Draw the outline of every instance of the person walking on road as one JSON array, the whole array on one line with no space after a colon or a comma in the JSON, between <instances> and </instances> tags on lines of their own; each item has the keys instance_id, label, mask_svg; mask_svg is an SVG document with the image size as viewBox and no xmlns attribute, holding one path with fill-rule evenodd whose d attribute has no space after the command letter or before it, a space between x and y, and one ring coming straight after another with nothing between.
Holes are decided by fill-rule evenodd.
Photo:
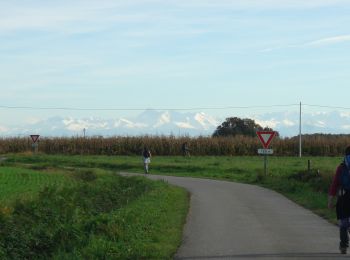
<instances>
[{"instance_id":1,"label":"person walking on road","mask_svg":"<svg viewBox=\"0 0 350 260\"><path fill-rule=\"evenodd\" d=\"M343 162L337 167L336 172L329 190L328 205L329 210L334 208L334 198L337 197L336 206L336 213L338 221L340 233L340 242L339 249L342 254L346 254L347 250L349 246L349 234L348 234L350 226L350 146L348 146L345 151L345 156Z\"/></svg>"},{"instance_id":2,"label":"person walking on road","mask_svg":"<svg viewBox=\"0 0 350 260\"><path fill-rule=\"evenodd\" d=\"M149 165L151 161L151 154L150 150L146 147L144 147L142 154L143 157L144 169L145 174L148 174L149 172Z\"/></svg>"},{"instance_id":3,"label":"person walking on road","mask_svg":"<svg viewBox=\"0 0 350 260\"><path fill-rule=\"evenodd\" d=\"M183 156L186 156L184 157L188 156L189 157L190 155L190 151L189 153L190 149L188 148L188 144L189 143L185 142L182 144L182 148L181 146Z\"/></svg>"}]
</instances>

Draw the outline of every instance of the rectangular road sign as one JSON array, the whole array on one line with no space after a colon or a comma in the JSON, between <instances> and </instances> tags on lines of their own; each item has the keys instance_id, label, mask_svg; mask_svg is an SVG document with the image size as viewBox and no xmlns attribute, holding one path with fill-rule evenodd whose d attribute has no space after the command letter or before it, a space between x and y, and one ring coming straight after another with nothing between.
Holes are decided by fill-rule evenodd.
<instances>
[{"instance_id":1,"label":"rectangular road sign","mask_svg":"<svg viewBox=\"0 0 350 260\"><path fill-rule=\"evenodd\" d=\"M266 155L270 155L273 154L273 149L258 149L258 154Z\"/></svg>"}]
</instances>

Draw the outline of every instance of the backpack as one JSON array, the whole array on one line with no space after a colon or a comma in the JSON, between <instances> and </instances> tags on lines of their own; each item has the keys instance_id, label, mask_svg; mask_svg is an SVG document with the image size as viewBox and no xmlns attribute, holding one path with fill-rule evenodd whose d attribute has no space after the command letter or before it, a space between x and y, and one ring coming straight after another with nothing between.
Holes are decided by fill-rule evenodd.
<instances>
[{"instance_id":1,"label":"backpack","mask_svg":"<svg viewBox=\"0 0 350 260\"><path fill-rule=\"evenodd\" d=\"M143 157L148 158L150 157L150 153L149 150L143 152Z\"/></svg>"},{"instance_id":2,"label":"backpack","mask_svg":"<svg viewBox=\"0 0 350 260\"><path fill-rule=\"evenodd\" d=\"M341 188L346 191L350 191L350 171L348 167L344 164L342 164L342 172L340 178Z\"/></svg>"}]
</instances>

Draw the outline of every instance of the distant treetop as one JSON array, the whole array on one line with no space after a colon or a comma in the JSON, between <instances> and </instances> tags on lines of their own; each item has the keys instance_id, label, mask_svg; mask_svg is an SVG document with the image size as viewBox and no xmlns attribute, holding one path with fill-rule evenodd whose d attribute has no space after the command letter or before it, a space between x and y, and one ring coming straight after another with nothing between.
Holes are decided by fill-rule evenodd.
<instances>
[{"instance_id":1,"label":"distant treetop","mask_svg":"<svg viewBox=\"0 0 350 260\"><path fill-rule=\"evenodd\" d=\"M253 120L247 118L243 119L236 117L229 117L220 125L217 127L212 136L214 137L225 136L234 136L239 135L250 136L254 137L255 136L257 131L273 131L273 129L268 127L263 127L258 124ZM277 131L277 136L279 135Z\"/></svg>"}]
</instances>

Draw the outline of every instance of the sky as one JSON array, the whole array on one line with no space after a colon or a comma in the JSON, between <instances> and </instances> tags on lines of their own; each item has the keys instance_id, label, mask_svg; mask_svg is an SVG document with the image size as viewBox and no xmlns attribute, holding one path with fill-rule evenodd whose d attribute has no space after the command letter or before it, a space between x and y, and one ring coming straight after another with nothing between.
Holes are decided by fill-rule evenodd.
<instances>
[{"instance_id":1,"label":"sky","mask_svg":"<svg viewBox=\"0 0 350 260\"><path fill-rule=\"evenodd\" d=\"M89 116L106 117L129 116L145 109L196 108L251 107L251 108L212 109L207 112L223 117L235 114L253 114L278 110L297 110L299 102L326 106L349 107L350 57L350 1L346 0L182 0L69 0L52 1L36 0L0 0L0 126L30 122L53 116L67 116L84 117ZM11 109L6 107L122 109L104 111L98 110L92 111L37 109ZM254 106L287 105L293 106L259 108ZM322 109L307 107L314 110Z\"/></svg>"}]
</instances>

